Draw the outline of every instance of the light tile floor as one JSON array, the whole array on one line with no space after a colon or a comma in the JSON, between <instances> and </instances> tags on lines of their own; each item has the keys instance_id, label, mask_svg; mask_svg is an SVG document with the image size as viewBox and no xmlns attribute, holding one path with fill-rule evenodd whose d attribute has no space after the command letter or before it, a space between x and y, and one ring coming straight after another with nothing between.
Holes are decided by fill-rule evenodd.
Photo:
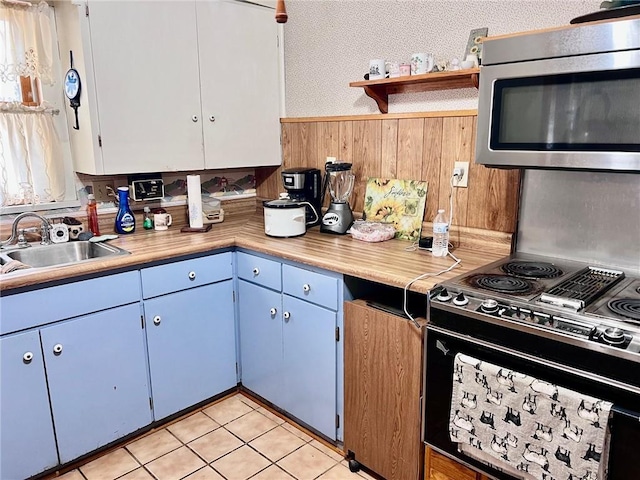
<instances>
[{"instance_id":1,"label":"light tile floor","mask_svg":"<svg viewBox=\"0 0 640 480\"><path fill-rule=\"evenodd\" d=\"M363 472L352 473L341 455L288 422L282 419L244 395L238 394L207 407L163 428L133 440L122 447L93 460L62 476L57 480L177 480L181 479L196 480L358 480L374 478Z\"/></svg>"}]
</instances>

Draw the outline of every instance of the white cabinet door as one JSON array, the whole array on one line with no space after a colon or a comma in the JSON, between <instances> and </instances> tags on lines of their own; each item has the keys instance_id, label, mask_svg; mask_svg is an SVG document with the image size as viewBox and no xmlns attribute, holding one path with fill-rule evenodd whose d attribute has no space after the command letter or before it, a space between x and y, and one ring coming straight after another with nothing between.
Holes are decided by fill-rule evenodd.
<instances>
[{"instance_id":1,"label":"white cabinet door","mask_svg":"<svg viewBox=\"0 0 640 480\"><path fill-rule=\"evenodd\" d=\"M104 170L93 173L115 174L203 169L204 163L196 23L196 1L106 1L89 1L89 20L95 78Z\"/></svg>"},{"instance_id":2,"label":"white cabinet door","mask_svg":"<svg viewBox=\"0 0 640 480\"><path fill-rule=\"evenodd\" d=\"M274 11L267 8L246 3L210 0L197 2L197 13L205 158L205 164L207 169L281 164L280 133L280 66L278 26L274 19Z\"/></svg>"}]
</instances>

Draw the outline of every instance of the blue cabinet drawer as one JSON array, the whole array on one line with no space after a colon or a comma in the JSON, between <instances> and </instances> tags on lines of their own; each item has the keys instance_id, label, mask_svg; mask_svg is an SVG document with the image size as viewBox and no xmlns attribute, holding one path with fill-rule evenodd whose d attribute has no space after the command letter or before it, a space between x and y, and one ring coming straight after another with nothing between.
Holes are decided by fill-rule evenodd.
<instances>
[{"instance_id":1,"label":"blue cabinet drawer","mask_svg":"<svg viewBox=\"0 0 640 480\"><path fill-rule=\"evenodd\" d=\"M321 273L314 272L301 268L288 265L283 265L283 292L295 297L335 310L338 308L338 279Z\"/></svg>"},{"instance_id":2,"label":"blue cabinet drawer","mask_svg":"<svg viewBox=\"0 0 640 480\"><path fill-rule=\"evenodd\" d=\"M247 281L279 291L282 289L281 272L281 264L276 261L249 254L242 252L237 252L237 271L238 277Z\"/></svg>"},{"instance_id":3,"label":"blue cabinet drawer","mask_svg":"<svg viewBox=\"0 0 640 480\"><path fill-rule=\"evenodd\" d=\"M129 303L140 302L140 284L137 270L58 286L45 288L15 295L3 296L0 300L0 335L94 312Z\"/></svg>"},{"instance_id":4,"label":"blue cabinet drawer","mask_svg":"<svg viewBox=\"0 0 640 480\"><path fill-rule=\"evenodd\" d=\"M233 274L232 267L232 252L228 252L219 254L162 265L141 269L143 298L146 299L173 292L204 285L232 278Z\"/></svg>"}]
</instances>

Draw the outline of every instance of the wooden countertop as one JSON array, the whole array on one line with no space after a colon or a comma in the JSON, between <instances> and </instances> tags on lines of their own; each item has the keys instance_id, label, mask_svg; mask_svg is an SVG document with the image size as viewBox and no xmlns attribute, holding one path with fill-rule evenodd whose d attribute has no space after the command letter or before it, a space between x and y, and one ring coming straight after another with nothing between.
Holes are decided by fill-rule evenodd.
<instances>
[{"instance_id":1,"label":"wooden countertop","mask_svg":"<svg viewBox=\"0 0 640 480\"><path fill-rule=\"evenodd\" d=\"M356 240L349 235L340 236L320 233L318 227L311 228L304 236L286 239L269 237L264 234L263 219L259 214L226 219L206 233L181 233L178 225L163 232L138 229L134 235L123 235L108 243L129 251L131 255L125 255L68 266L23 270L0 276L0 293L7 294L12 290L19 291L94 275L101 272L136 268L148 263L166 260L176 257L210 252L227 247L239 247L365 279L401 288L416 277L426 273L435 273L448 267L454 262L451 258L435 258L427 251L405 251L411 243L400 240L394 240L378 243L369 243ZM440 282L492 262L504 256L496 253L461 248L452 252L462 261L455 269L439 276L421 279L411 285L410 290L424 293Z\"/></svg>"}]
</instances>

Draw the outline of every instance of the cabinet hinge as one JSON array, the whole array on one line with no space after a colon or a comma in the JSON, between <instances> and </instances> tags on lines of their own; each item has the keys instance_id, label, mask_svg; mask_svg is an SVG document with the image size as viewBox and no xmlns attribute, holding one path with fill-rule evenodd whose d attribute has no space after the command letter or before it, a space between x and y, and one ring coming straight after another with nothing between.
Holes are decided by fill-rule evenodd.
<instances>
[{"instance_id":1,"label":"cabinet hinge","mask_svg":"<svg viewBox=\"0 0 640 480\"><path fill-rule=\"evenodd\" d=\"M153 401L152 397L149 397L149 400L150 410L153 410Z\"/></svg>"},{"instance_id":2,"label":"cabinet hinge","mask_svg":"<svg viewBox=\"0 0 640 480\"><path fill-rule=\"evenodd\" d=\"M336 428L340 428L340 417L337 413L336 416Z\"/></svg>"},{"instance_id":3,"label":"cabinet hinge","mask_svg":"<svg viewBox=\"0 0 640 480\"><path fill-rule=\"evenodd\" d=\"M88 4L85 4L85 16L88 17L89 17L89 8Z\"/></svg>"},{"instance_id":4,"label":"cabinet hinge","mask_svg":"<svg viewBox=\"0 0 640 480\"><path fill-rule=\"evenodd\" d=\"M238 375L239 371L238 363L236 361L235 365L236 375Z\"/></svg>"},{"instance_id":5,"label":"cabinet hinge","mask_svg":"<svg viewBox=\"0 0 640 480\"><path fill-rule=\"evenodd\" d=\"M98 143L99 147L102 147L102 140L101 135L98 135Z\"/></svg>"},{"instance_id":6,"label":"cabinet hinge","mask_svg":"<svg viewBox=\"0 0 640 480\"><path fill-rule=\"evenodd\" d=\"M235 291L236 290L232 291L232 297L234 304L236 300L236 296Z\"/></svg>"},{"instance_id":7,"label":"cabinet hinge","mask_svg":"<svg viewBox=\"0 0 640 480\"><path fill-rule=\"evenodd\" d=\"M339 342L340 340L340 329L341 328L337 327L335 329L335 338L336 342Z\"/></svg>"},{"instance_id":8,"label":"cabinet hinge","mask_svg":"<svg viewBox=\"0 0 640 480\"><path fill-rule=\"evenodd\" d=\"M145 316L141 315L141 328L144 329L144 317Z\"/></svg>"}]
</instances>

